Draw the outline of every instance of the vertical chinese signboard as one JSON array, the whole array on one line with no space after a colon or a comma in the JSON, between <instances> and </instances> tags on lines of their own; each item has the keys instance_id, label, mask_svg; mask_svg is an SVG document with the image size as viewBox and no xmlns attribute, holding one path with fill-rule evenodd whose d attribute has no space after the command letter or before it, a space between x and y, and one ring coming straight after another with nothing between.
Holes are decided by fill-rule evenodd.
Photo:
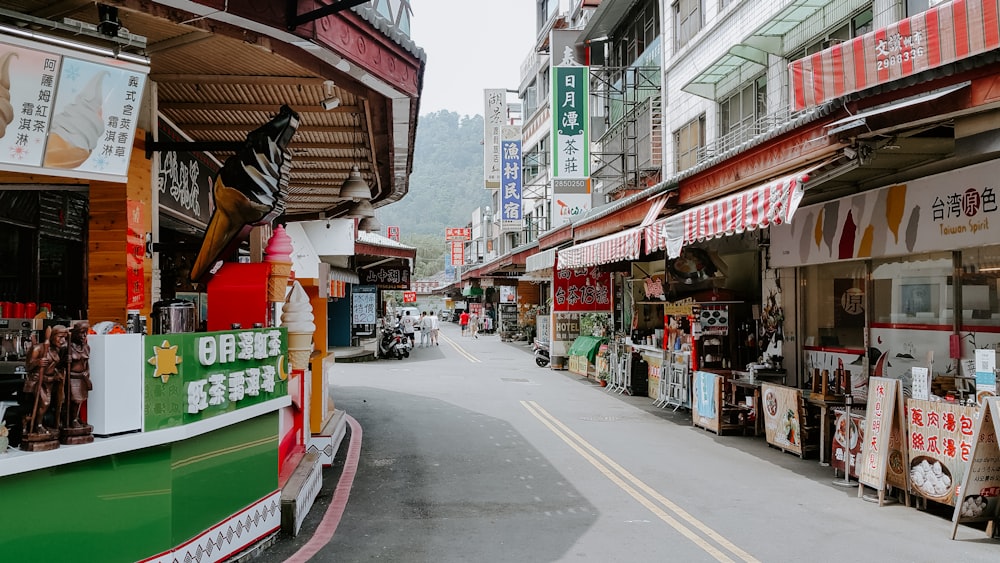
<instances>
[{"instance_id":1,"label":"vertical chinese signboard","mask_svg":"<svg viewBox=\"0 0 1000 563\"><path fill-rule=\"evenodd\" d=\"M506 89L487 89L483 91L485 97L484 136L483 140L484 150L484 188L489 189L500 189L502 180L501 155L502 126L506 123L507 115Z\"/></svg>"},{"instance_id":2,"label":"vertical chinese signboard","mask_svg":"<svg viewBox=\"0 0 1000 563\"><path fill-rule=\"evenodd\" d=\"M869 392L867 400L868 410L864 434L861 461L857 468L859 484L859 496L863 495L863 487L867 485L877 490L879 495L879 504L883 505L886 486L890 485L906 491L908 504L909 474L905 466L907 443L903 440L904 433L903 408L901 382L897 379L877 377L870 377L869 382Z\"/></svg>"},{"instance_id":3,"label":"vertical chinese signboard","mask_svg":"<svg viewBox=\"0 0 1000 563\"><path fill-rule=\"evenodd\" d=\"M387 238L399 242L400 238L400 228L397 226L387 226Z\"/></svg>"},{"instance_id":4,"label":"vertical chinese signboard","mask_svg":"<svg viewBox=\"0 0 1000 563\"><path fill-rule=\"evenodd\" d=\"M959 524L992 521L994 534L1000 525L1000 448L997 443L1000 432L1000 399L992 397L984 401L974 436L970 459L963 476L960 489L961 502L956 502L953 517L952 539L954 539Z\"/></svg>"},{"instance_id":5,"label":"vertical chinese signboard","mask_svg":"<svg viewBox=\"0 0 1000 563\"><path fill-rule=\"evenodd\" d=\"M908 414L909 454L907 468L913 492L919 496L941 503L955 506L957 487L971 458L974 441L974 430L977 408L948 403L911 399L907 401Z\"/></svg>"},{"instance_id":6,"label":"vertical chinese signboard","mask_svg":"<svg viewBox=\"0 0 1000 563\"><path fill-rule=\"evenodd\" d=\"M553 119L552 130L552 158L554 206L553 210L554 222L553 227L570 221L572 217L586 212L591 206L590 186L589 121L589 67L578 64L574 57L572 47L567 46L562 54L562 63L552 67L551 103Z\"/></svg>"},{"instance_id":7,"label":"vertical chinese signboard","mask_svg":"<svg viewBox=\"0 0 1000 563\"><path fill-rule=\"evenodd\" d=\"M142 309L144 305L145 286L144 281L145 239L142 214L143 203L129 200L127 204L127 237L126 276L127 288L126 309L135 310Z\"/></svg>"},{"instance_id":8,"label":"vertical chinese signboard","mask_svg":"<svg viewBox=\"0 0 1000 563\"><path fill-rule=\"evenodd\" d=\"M123 62L5 36L0 45L0 82L9 83L9 116L5 115L0 130L0 169L21 172L120 182L125 182L148 67Z\"/></svg>"},{"instance_id":9,"label":"vertical chinese signboard","mask_svg":"<svg viewBox=\"0 0 1000 563\"><path fill-rule=\"evenodd\" d=\"M509 221L518 222L522 219L522 156L521 151L522 145L520 127L507 126L503 128L502 155L501 220L505 222Z\"/></svg>"},{"instance_id":10,"label":"vertical chinese signboard","mask_svg":"<svg viewBox=\"0 0 1000 563\"><path fill-rule=\"evenodd\" d=\"M189 424L286 396L289 373L287 357L287 329L283 328L157 335L144 337L145 369L144 403L144 432Z\"/></svg>"}]
</instances>

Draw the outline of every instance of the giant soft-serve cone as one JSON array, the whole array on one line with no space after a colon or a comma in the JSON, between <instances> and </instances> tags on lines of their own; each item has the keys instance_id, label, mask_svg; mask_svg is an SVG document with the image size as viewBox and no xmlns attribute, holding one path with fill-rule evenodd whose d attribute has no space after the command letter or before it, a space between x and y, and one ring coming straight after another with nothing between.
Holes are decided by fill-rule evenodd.
<instances>
[{"instance_id":1,"label":"giant soft-serve cone","mask_svg":"<svg viewBox=\"0 0 1000 563\"><path fill-rule=\"evenodd\" d=\"M213 187L215 208L199 253L191 270L191 281L202 282L216 265L232 253L253 226L269 222L284 211L284 198L287 191L287 171L290 166L287 146L298 127L299 119L297 114L284 105L278 115L263 126L248 134L246 144L238 153L228 158L215 180Z\"/></svg>"},{"instance_id":2,"label":"giant soft-serve cone","mask_svg":"<svg viewBox=\"0 0 1000 563\"><path fill-rule=\"evenodd\" d=\"M293 285L287 301L283 308L281 318L282 326L287 327L288 333L288 344L289 358L294 369L307 369L313 346L313 335L316 329L311 305L308 295L297 280Z\"/></svg>"}]
</instances>

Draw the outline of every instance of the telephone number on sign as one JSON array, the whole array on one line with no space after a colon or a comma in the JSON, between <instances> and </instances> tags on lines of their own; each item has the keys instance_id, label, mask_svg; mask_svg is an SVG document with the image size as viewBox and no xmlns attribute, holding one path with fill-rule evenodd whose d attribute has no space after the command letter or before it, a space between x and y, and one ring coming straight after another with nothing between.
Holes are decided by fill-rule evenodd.
<instances>
[{"instance_id":1,"label":"telephone number on sign","mask_svg":"<svg viewBox=\"0 0 1000 563\"><path fill-rule=\"evenodd\" d=\"M886 70L892 67L901 65L904 63L924 56L924 47L919 47L917 48L908 50L885 57L881 58L877 60L877 70Z\"/></svg>"}]
</instances>

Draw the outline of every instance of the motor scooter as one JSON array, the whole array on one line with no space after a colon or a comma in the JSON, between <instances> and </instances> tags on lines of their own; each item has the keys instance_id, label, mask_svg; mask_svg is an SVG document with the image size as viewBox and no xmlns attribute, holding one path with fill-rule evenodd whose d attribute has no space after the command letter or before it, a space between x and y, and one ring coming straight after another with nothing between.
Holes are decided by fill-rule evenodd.
<instances>
[{"instance_id":1,"label":"motor scooter","mask_svg":"<svg viewBox=\"0 0 1000 563\"><path fill-rule=\"evenodd\" d=\"M408 357L411 349L411 344L398 325L383 328L377 344L378 348L378 356L381 358L395 358L401 360L405 357Z\"/></svg>"},{"instance_id":2,"label":"motor scooter","mask_svg":"<svg viewBox=\"0 0 1000 563\"><path fill-rule=\"evenodd\" d=\"M550 355L548 342L543 342L536 338L533 341L532 348L536 365L540 367L548 367L550 360Z\"/></svg>"}]
</instances>

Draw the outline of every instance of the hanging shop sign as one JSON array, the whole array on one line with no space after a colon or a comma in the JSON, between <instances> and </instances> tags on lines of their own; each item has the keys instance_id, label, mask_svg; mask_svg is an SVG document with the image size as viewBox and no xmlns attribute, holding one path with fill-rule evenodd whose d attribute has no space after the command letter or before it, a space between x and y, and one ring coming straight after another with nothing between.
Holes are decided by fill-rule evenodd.
<instances>
[{"instance_id":1,"label":"hanging shop sign","mask_svg":"<svg viewBox=\"0 0 1000 563\"><path fill-rule=\"evenodd\" d=\"M288 391L287 329L282 328L157 335L144 337L144 378L144 431L158 430L193 423L286 396Z\"/></svg>"},{"instance_id":2,"label":"hanging shop sign","mask_svg":"<svg viewBox=\"0 0 1000 563\"><path fill-rule=\"evenodd\" d=\"M522 155L521 128L517 126L504 126L503 130L502 151L502 180L500 217L502 221L520 221L522 217Z\"/></svg>"},{"instance_id":3,"label":"hanging shop sign","mask_svg":"<svg viewBox=\"0 0 1000 563\"><path fill-rule=\"evenodd\" d=\"M463 242L472 240L472 235L471 228L446 228L446 241L451 242Z\"/></svg>"},{"instance_id":4,"label":"hanging shop sign","mask_svg":"<svg viewBox=\"0 0 1000 563\"><path fill-rule=\"evenodd\" d=\"M352 325L360 325L375 324L378 312L377 305L377 287L373 285L357 286L352 286Z\"/></svg>"},{"instance_id":5,"label":"hanging shop sign","mask_svg":"<svg viewBox=\"0 0 1000 563\"><path fill-rule=\"evenodd\" d=\"M417 293L414 291L403 291L403 303L417 303Z\"/></svg>"},{"instance_id":6,"label":"hanging shop sign","mask_svg":"<svg viewBox=\"0 0 1000 563\"><path fill-rule=\"evenodd\" d=\"M943 402L911 399L907 401L908 417L908 433L909 463L907 467L912 492L933 501L954 506L959 492L957 487L972 457L972 451L975 440L975 422L978 408Z\"/></svg>"},{"instance_id":7,"label":"hanging shop sign","mask_svg":"<svg viewBox=\"0 0 1000 563\"><path fill-rule=\"evenodd\" d=\"M203 228L208 224L211 212L209 195L212 189L213 180L221 165L205 152L194 153L183 151L160 151L157 181L158 201L161 210L169 210L172 214L190 224ZM159 141L168 140L174 142L192 141L189 137L177 130L168 120L160 117L158 129Z\"/></svg>"},{"instance_id":8,"label":"hanging shop sign","mask_svg":"<svg viewBox=\"0 0 1000 563\"><path fill-rule=\"evenodd\" d=\"M572 46L567 45L560 54L553 53L553 58L561 57L561 61L551 69L552 139L553 227L557 227L590 210L591 206L590 186L589 119L589 67L578 64Z\"/></svg>"},{"instance_id":9,"label":"hanging shop sign","mask_svg":"<svg viewBox=\"0 0 1000 563\"><path fill-rule=\"evenodd\" d=\"M0 170L117 182L126 182L148 67L11 37L5 37L0 44L0 82L5 88L0 116Z\"/></svg>"},{"instance_id":10,"label":"hanging shop sign","mask_svg":"<svg viewBox=\"0 0 1000 563\"><path fill-rule=\"evenodd\" d=\"M500 189L502 181L501 147L502 129L507 120L506 89L484 89L485 108L484 119L484 189Z\"/></svg>"},{"instance_id":11,"label":"hanging shop sign","mask_svg":"<svg viewBox=\"0 0 1000 563\"><path fill-rule=\"evenodd\" d=\"M794 110L799 111L848 94L864 90L993 50L1000 46L997 2L988 0L971 0L964 2L944 2L925 11L887 26L835 45L789 64L791 96Z\"/></svg>"},{"instance_id":12,"label":"hanging shop sign","mask_svg":"<svg viewBox=\"0 0 1000 563\"><path fill-rule=\"evenodd\" d=\"M996 198L1000 192L1000 162L989 161L983 163L897 185L890 186L799 209L793 222L771 226L771 247L770 266L775 267L789 267L847 260L886 257L990 245L995 243L1000 232L1000 207Z\"/></svg>"},{"instance_id":13,"label":"hanging shop sign","mask_svg":"<svg viewBox=\"0 0 1000 563\"><path fill-rule=\"evenodd\" d=\"M602 311L611 311L612 305L611 297L612 293L611 282L611 277L609 273L600 271L595 267L589 268L558 270L553 280L553 311L572 311L579 312Z\"/></svg>"},{"instance_id":14,"label":"hanging shop sign","mask_svg":"<svg viewBox=\"0 0 1000 563\"><path fill-rule=\"evenodd\" d=\"M400 226L387 226L387 238L399 242L400 240Z\"/></svg>"},{"instance_id":15,"label":"hanging shop sign","mask_svg":"<svg viewBox=\"0 0 1000 563\"><path fill-rule=\"evenodd\" d=\"M993 521L994 531L1000 524L1000 448L998 444L1000 429L1000 399L990 398L984 403L976 426L970 460L961 482L960 490L961 502L956 502L953 517L953 527L951 539L955 538L958 525L989 521Z\"/></svg>"},{"instance_id":16,"label":"hanging shop sign","mask_svg":"<svg viewBox=\"0 0 1000 563\"><path fill-rule=\"evenodd\" d=\"M127 203L126 285L126 309L132 310L144 308L145 284L144 262L146 251L144 222L142 215L143 203L130 200Z\"/></svg>"},{"instance_id":17,"label":"hanging shop sign","mask_svg":"<svg viewBox=\"0 0 1000 563\"><path fill-rule=\"evenodd\" d=\"M411 277L409 268L401 265L397 266L384 265L368 268L360 271L359 275L360 283L368 285L374 285L380 289L410 289L410 285Z\"/></svg>"}]
</instances>

